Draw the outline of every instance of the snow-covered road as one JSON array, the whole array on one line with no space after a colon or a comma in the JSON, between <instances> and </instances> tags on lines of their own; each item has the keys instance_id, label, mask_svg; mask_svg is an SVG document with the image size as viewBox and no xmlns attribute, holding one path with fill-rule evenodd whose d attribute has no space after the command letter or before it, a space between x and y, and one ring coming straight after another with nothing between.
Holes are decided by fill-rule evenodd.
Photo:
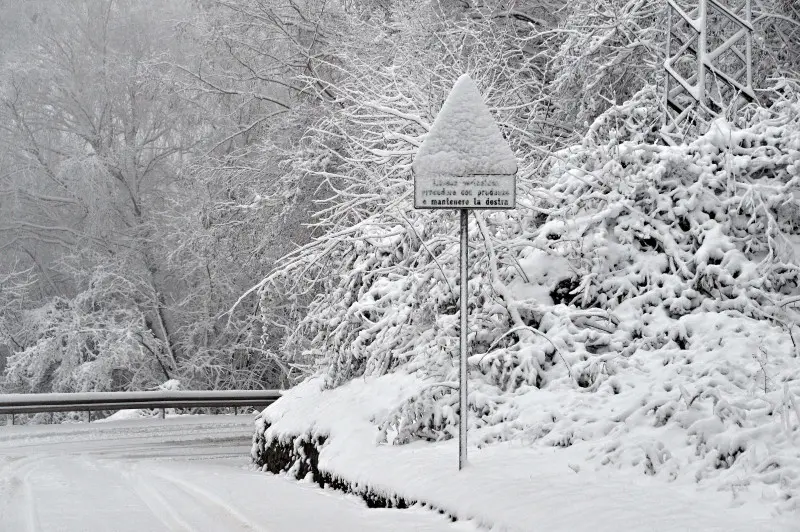
<instances>
[{"instance_id":1,"label":"snow-covered road","mask_svg":"<svg viewBox=\"0 0 800 532\"><path fill-rule=\"evenodd\" d=\"M357 498L248 469L252 421L250 416L186 416L159 420L137 420L87 424L0 427L0 531L92 532L229 531L438 531L475 530L469 523L453 523L436 513L416 508L408 510L370 510Z\"/></svg>"}]
</instances>

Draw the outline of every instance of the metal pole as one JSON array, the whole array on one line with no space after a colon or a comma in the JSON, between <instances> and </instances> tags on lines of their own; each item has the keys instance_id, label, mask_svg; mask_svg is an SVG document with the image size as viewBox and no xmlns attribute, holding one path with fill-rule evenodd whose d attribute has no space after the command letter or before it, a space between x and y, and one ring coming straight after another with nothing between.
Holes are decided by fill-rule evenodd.
<instances>
[{"instance_id":1,"label":"metal pole","mask_svg":"<svg viewBox=\"0 0 800 532\"><path fill-rule=\"evenodd\" d=\"M668 2L667 4L666 9L667 26L666 45L666 52L665 65L667 65L671 58L671 41L672 19L672 9ZM664 112L663 120L664 119L663 127L667 127L669 124L669 103L670 81L670 73L664 67L665 83Z\"/></svg>"},{"instance_id":2,"label":"metal pole","mask_svg":"<svg viewBox=\"0 0 800 532\"><path fill-rule=\"evenodd\" d=\"M699 14L698 18L702 24L698 38L697 69L698 83L697 81L699 103L701 108L706 105L705 83L706 75L705 68L707 41L708 20L707 19L708 13L707 4L707 0L700 0L699 10Z\"/></svg>"},{"instance_id":3,"label":"metal pole","mask_svg":"<svg viewBox=\"0 0 800 532\"><path fill-rule=\"evenodd\" d=\"M467 429L468 407L468 369L467 365L468 351L467 339L468 335L468 215L468 209L460 209L460 366L459 375L460 385L459 450L459 471L467 465Z\"/></svg>"},{"instance_id":4,"label":"metal pole","mask_svg":"<svg viewBox=\"0 0 800 532\"><path fill-rule=\"evenodd\" d=\"M752 91L752 52L753 32L748 29L746 36L746 59L747 63L746 68L747 68L746 75L747 76L746 83L747 88ZM747 23L752 23L752 9L751 0L746 0L745 11L745 15Z\"/></svg>"}]
</instances>

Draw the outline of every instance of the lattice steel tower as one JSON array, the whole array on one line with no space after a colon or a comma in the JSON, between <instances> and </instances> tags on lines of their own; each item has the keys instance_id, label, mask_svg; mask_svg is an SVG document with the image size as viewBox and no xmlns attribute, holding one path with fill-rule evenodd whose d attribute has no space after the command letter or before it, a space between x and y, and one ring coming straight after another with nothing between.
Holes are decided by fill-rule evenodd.
<instances>
[{"instance_id":1,"label":"lattice steel tower","mask_svg":"<svg viewBox=\"0 0 800 532\"><path fill-rule=\"evenodd\" d=\"M666 73L665 102L665 122L660 134L668 144L680 143L689 131L701 129L710 120L726 110L757 99L752 84L752 59L753 33L751 0L668 0L667 19L668 29L664 67Z\"/></svg>"}]
</instances>

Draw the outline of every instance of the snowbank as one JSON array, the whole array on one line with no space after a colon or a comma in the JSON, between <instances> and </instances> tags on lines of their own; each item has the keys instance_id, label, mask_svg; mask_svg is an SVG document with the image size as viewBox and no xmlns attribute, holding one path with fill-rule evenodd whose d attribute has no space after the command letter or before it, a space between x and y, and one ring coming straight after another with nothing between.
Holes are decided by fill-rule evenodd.
<instances>
[{"instance_id":1,"label":"snowbank","mask_svg":"<svg viewBox=\"0 0 800 532\"><path fill-rule=\"evenodd\" d=\"M333 390L324 390L322 379L307 380L264 412L256 422L265 439L254 446L253 457L261 456L271 441L298 442L324 437L316 464L332 485L363 494L380 495L405 504L422 503L461 520L471 520L492 530L529 531L534 529L602 532L625 530L685 531L689 530L754 531L798 530L793 515L773 516L770 507L759 502L771 494L745 488L733 493L717 490L718 482L699 485L687 476L672 482L645 476L632 469L613 471L598 464L597 449L621 443L618 435L600 438L591 445L584 441L567 448L531 446L523 442L497 444L471 449L470 466L460 473L457 469L457 443L453 440L431 444L419 442L401 446L374 443L379 432L373 420L382 418L393 403L418 392L424 385L412 375L396 374L354 381ZM626 439L629 445L638 440L644 449L646 440L641 433ZM547 410L547 396L537 410ZM678 431L671 431L670 437L680 439ZM471 436L479 440L480 430Z\"/></svg>"}]
</instances>

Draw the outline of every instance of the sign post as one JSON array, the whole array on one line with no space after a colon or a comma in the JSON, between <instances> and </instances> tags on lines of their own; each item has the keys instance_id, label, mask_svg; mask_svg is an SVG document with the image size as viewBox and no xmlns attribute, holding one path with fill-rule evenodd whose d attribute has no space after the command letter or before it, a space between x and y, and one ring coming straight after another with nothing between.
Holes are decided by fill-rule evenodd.
<instances>
[{"instance_id":1,"label":"sign post","mask_svg":"<svg viewBox=\"0 0 800 532\"><path fill-rule=\"evenodd\" d=\"M467 465L468 369L468 264L469 254L468 237L469 209L515 209L517 161L471 79L466 73L458 79L442 107L412 164L414 179L414 208L419 209L460 209L460 297L459 432L459 471Z\"/></svg>"},{"instance_id":2,"label":"sign post","mask_svg":"<svg viewBox=\"0 0 800 532\"><path fill-rule=\"evenodd\" d=\"M467 431L468 409L468 367L467 363L468 353L468 238L469 210L465 208L460 210L460 335L459 396L459 471L467 465Z\"/></svg>"}]
</instances>

